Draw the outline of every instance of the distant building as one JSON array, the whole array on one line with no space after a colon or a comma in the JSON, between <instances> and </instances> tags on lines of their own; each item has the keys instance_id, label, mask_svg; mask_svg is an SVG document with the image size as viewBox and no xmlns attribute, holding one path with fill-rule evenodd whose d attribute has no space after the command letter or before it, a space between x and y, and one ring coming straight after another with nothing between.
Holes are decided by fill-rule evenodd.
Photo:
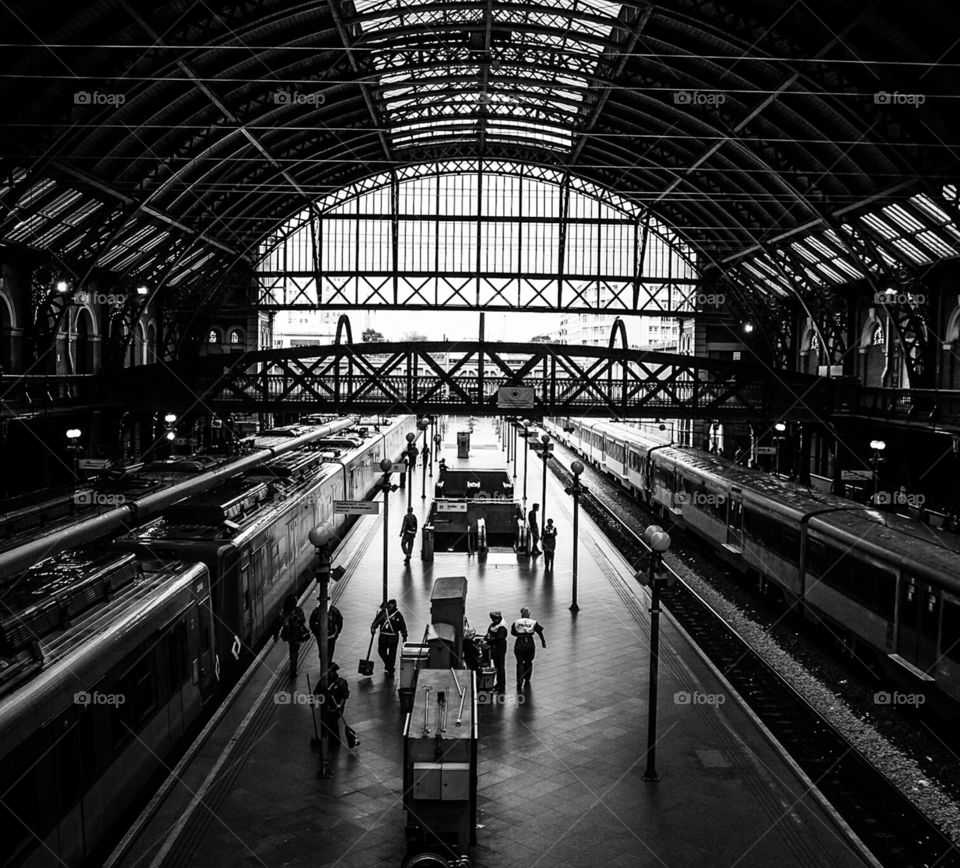
<instances>
[{"instance_id":1,"label":"distant building","mask_svg":"<svg viewBox=\"0 0 960 868\"><path fill-rule=\"evenodd\" d=\"M333 344L341 311L329 310L288 310L278 312L273 324L273 345L276 349L303 346L327 346ZM362 331L370 317L355 312L350 315L353 335L356 341L360 343Z\"/></svg>"}]
</instances>

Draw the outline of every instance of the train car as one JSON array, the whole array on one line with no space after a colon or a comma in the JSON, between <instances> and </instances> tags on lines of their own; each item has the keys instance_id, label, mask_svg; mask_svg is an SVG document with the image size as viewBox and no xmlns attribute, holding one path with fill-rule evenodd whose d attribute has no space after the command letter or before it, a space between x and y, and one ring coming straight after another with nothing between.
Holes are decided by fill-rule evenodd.
<instances>
[{"instance_id":1,"label":"train car","mask_svg":"<svg viewBox=\"0 0 960 868\"><path fill-rule=\"evenodd\" d=\"M904 517L867 508L857 512L837 512L811 517L804 546L805 598L808 605L837 629L853 632L862 652L870 648L886 673L913 690L945 695L960 702L960 553L953 538Z\"/></svg>"},{"instance_id":2,"label":"train car","mask_svg":"<svg viewBox=\"0 0 960 868\"><path fill-rule=\"evenodd\" d=\"M275 459L213 490L187 499L168 509L163 516L113 541L119 549L205 562L211 573L213 606L218 626L215 639L218 678L223 688L232 684L247 665L258 645L272 632L285 597L291 592L299 594L313 577L310 570L314 554L307 533L324 522L336 532L343 530L345 517L332 514L334 499L366 499L381 476L379 465L384 456L396 460L406 445L406 434L415 427L415 417L407 416L393 420L379 432L353 428L362 445L324 463L323 440Z\"/></svg>"},{"instance_id":3,"label":"train car","mask_svg":"<svg viewBox=\"0 0 960 868\"><path fill-rule=\"evenodd\" d=\"M953 538L914 520L790 483L709 454L659 443L633 429L600 421L548 419L550 432L571 428L570 442L580 442L580 453L599 467L618 468L622 446L627 458L627 486L668 520L707 541L735 569L758 577L764 585L775 588L788 604L797 604L811 620L821 622L872 659L897 683L940 699L960 700L960 550ZM609 449L611 458L598 453Z\"/></svg>"},{"instance_id":4,"label":"train car","mask_svg":"<svg viewBox=\"0 0 960 868\"><path fill-rule=\"evenodd\" d=\"M13 613L0 626L4 667L0 673L0 820L3 830L3 866L59 866L97 863L99 849L111 829L184 740L192 736L213 694L213 625L208 572L203 564L142 560L124 553L69 551L39 562L4 600Z\"/></svg>"}]
</instances>

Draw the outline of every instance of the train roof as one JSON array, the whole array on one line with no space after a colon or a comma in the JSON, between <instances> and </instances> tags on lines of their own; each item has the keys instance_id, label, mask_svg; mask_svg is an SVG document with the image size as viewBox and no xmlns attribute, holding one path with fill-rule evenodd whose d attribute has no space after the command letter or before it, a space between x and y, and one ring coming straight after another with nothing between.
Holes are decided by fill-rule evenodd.
<instances>
[{"instance_id":1,"label":"train roof","mask_svg":"<svg viewBox=\"0 0 960 868\"><path fill-rule=\"evenodd\" d=\"M920 573L929 577L935 577L960 595L960 543L955 535L941 532L921 522L893 513L888 513L872 508L865 507L854 512L831 512L811 519L810 529L840 537L850 548L889 558L891 553L895 554L897 563L912 574Z\"/></svg>"},{"instance_id":2,"label":"train roof","mask_svg":"<svg viewBox=\"0 0 960 868\"><path fill-rule=\"evenodd\" d=\"M209 587L207 568L202 563L144 563L142 572L138 569L133 580L108 599L101 598L96 605L72 619L69 624L39 641L40 659L28 652L2 659L0 671L0 757L5 756L40 726L73 704L75 692L90 690L119 662L156 629L166 624L192 597L193 586L200 579Z\"/></svg>"}]
</instances>

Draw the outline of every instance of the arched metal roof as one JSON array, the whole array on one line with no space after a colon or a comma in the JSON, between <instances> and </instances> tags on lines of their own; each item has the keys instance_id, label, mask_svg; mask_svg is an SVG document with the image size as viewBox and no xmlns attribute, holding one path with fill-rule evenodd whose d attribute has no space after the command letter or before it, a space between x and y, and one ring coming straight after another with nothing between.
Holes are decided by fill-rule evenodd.
<instances>
[{"instance_id":1,"label":"arched metal roof","mask_svg":"<svg viewBox=\"0 0 960 868\"><path fill-rule=\"evenodd\" d=\"M707 267L740 274L743 287L775 293L786 272L827 287L854 278L871 264L861 251L866 237L874 256L912 265L957 254L957 123L959 8L947 0L915 0L910 4L848 0L667 0L653 4L597 0L418 2L387 0L204 3L104 0L81 5L50 0L10 0L0 11L4 64L0 76L3 112L0 175L0 242L48 251L75 270L106 269L204 298L217 275L254 260L259 243L319 197L363 178L422 163L462 158L502 159L540 165L589 179L645 206L696 250Z\"/></svg>"}]
</instances>

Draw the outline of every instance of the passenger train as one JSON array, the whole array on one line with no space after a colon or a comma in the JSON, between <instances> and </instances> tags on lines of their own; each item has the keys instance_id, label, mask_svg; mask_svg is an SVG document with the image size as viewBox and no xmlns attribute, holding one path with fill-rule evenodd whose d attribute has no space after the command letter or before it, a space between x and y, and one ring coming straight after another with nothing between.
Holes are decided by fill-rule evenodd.
<instances>
[{"instance_id":1,"label":"passenger train","mask_svg":"<svg viewBox=\"0 0 960 868\"><path fill-rule=\"evenodd\" d=\"M753 575L776 588L788 604L800 608L809 619L825 623L904 688L933 700L951 699L945 710L955 717L960 696L960 551L955 538L912 519L791 484L713 455L664 443L626 425L583 419L552 418L545 421L547 430L670 522L701 537L740 572Z\"/></svg>"},{"instance_id":2,"label":"passenger train","mask_svg":"<svg viewBox=\"0 0 960 868\"><path fill-rule=\"evenodd\" d=\"M33 566L5 597L0 625L0 816L5 833L0 866L90 865L98 861L116 820L148 791L149 785L196 731L273 630L285 595L302 592L312 579L313 552L306 533L322 522L340 532L346 517L332 514L333 499L366 499L379 479L381 458L397 459L405 451L407 433L416 431L415 416L404 416L377 423L338 425L310 441L311 426L289 426L260 433L252 445L256 450L276 450L272 459L217 478L218 487L165 506L161 516L115 539L98 540L93 547L64 551ZM290 451L277 446L291 440L299 444Z\"/></svg>"}]
</instances>

